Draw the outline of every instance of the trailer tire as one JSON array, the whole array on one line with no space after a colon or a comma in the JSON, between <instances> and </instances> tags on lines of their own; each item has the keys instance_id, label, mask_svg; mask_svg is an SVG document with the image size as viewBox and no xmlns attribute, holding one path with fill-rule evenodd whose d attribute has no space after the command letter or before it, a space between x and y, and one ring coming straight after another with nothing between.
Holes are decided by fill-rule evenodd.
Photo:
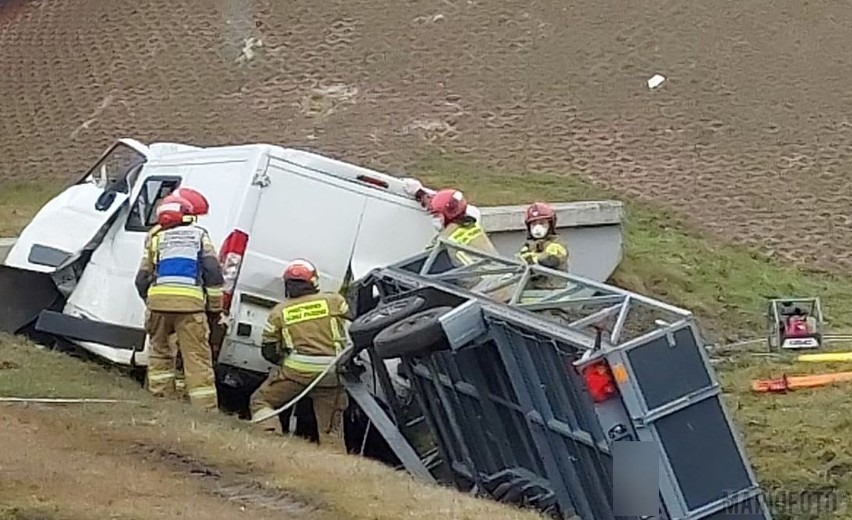
<instances>
[{"instance_id":1,"label":"trailer tire","mask_svg":"<svg viewBox=\"0 0 852 520\"><path fill-rule=\"evenodd\" d=\"M397 322L380 332L374 339L375 354L382 359L390 359L427 353L440 350L446 350L450 348L439 318L453 308L443 306L429 309L410 316Z\"/></svg>"},{"instance_id":2,"label":"trailer tire","mask_svg":"<svg viewBox=\"0 0 852 520\"><path fill-rule=\"evenodd\" d=\"M427 303L425 298L418 296L412 296L380 305L356 318L349 327L349 334L357 352L372 345L375 337L384 329L425 309Z\"/></svg>"}]
</instances>

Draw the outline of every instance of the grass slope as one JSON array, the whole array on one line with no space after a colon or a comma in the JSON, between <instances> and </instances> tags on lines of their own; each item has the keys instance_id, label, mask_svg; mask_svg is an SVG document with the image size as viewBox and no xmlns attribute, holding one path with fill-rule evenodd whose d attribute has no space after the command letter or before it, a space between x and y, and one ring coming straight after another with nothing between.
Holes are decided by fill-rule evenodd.
<instances>
[{"instance_id":1,"label":"grass slope","mask_svg":"<svg viewBox=\"0 0 852 520\"><path fill-rule=\"evenodd\" d=\"M719 242L671 212L650 205L627 200L626 258L613 277L613 283L694 310L707 337L720 343L763 337L765 326L763 315L765 296L819 296L823 299L829 330L836 332L852 329L852 277L834 273L813 271L783 264L756 250ZM798 492L829 490L845 494L852 492L852 450L846 441L852 422L852 400L848 384L782 395L753 395L749 389L751 379L774 375L852 369L852 367L796 363L792 356L760 356L752 351L765 348L760 343L751 351L743 348L726 354L717 367L732 412L745 436L748 452L763 485L786 499ZM430 186L453 186L462 189L472 201L481 205L516 204L536 200L563 201L621 198L614 194L570 176L483 171L444 157L427 157L413 173ZM22 204L16 206L17 222L25 221L49 191L20 185L14 190ZM803 511L804 506L779 500L774 503L777 520L813 518L852 518L852 512L829 516ZM7 200L0 198L0 209Z\"/></svg>"},{"instance_id":2,"label":"grass slope","mask_svg":"<svg viewBox=\"0 0 852 520\"><path fill-rule=\"evenodd\" d=\"M852 277L808 270L781 263L754 249L720 243L673 213L644 203L627 200L626 246L625 259L611 280L618 285L694 311L706 337L719 343L763 337L765 333L765 296L821 296L829 330L833 332L849 331L852 324ZM852 449L847 441L852 423L852 386L847 384L780 395L752 394L750 380L782 375L852 370L852 364L797 363L792 355L764 356L765 342L741 348L726 353L716 366L730 409L745 438L749 456L763 486L769 490L776 520L819 518L852 518L852 508L846 513L845 499L852 491ZM431 158L424 160L418 174L429 187L453 186L462 189L470 200L481 205L515 204L540 200L555 201L622 199L617 195L570 176L477 171L452 161ZM808 504L798 498L799 492L835 492L842 513L828 503Z\"/></svg>"},{"instance_id":3,"label":"grass slope","mask_svg":"<svg viewBox=\"0 0 852 520\"><path fill-rule=\"evenodd\" d=\"M7 182L0 183L0 237L17 236L20 231L32 217L37 210L64 188L65 184L57 181L36 183L30 182Z\"/></svg>"},{"instance_id":4,"label":"grass slope","mask_svg":"<svg viewBox=\"0 0 852 520\"><path fill-rule=\"evenodd\" d=\"M151 397L134 382L117 371L104 369L99 364L74 360L65 355L36 348L33 344L0 334L0 396L41 397L108 398L136 401L132 403L62 405L56 406L0 404L0 413L27 413L26 417L37 416L38 427L72 438L77 450L98 455L108 452L110 446L119 446L124 453L134 446L143 445L178 453L226 474L234 475L284 493L294 501L316 508L316 513L295 517L310 520L340 519L387 520L402 518L421 519L447 518L477 520L503 519L532 520L542 516L459 494L449 489L419 483L409 476L367 459L332 453L295 438L269 437L250 432L248 423L230 417L198 411L177 402L157 400ZM61 518L57 516L34 516L43 509L63 511L65 505L57 502L48 489L41 489L38 482L17 482L13 480L0 485L0 518ZM109 497L99 497L85 518L107 518ZM15 516L15 510L27 512L32 516ZM134 518L148 518L143 509ZM110 468L99 468L108 479Z\"/></svg>"}]
</instances>

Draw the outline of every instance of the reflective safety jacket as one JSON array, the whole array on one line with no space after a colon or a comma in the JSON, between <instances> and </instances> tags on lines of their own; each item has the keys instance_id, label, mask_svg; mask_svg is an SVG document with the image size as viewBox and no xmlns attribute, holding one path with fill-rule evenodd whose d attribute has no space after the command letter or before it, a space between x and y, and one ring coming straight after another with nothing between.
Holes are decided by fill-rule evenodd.
<instances>
[{"instance_id":1,"label":"reflective safety jacket","mask_svg":"<svg viewBox=\"0 0 852 520\"><path fill-rule=\"evenodd\" d=\"M499 256L499 254L484 230L479 224L475 223L464 225L453 223L448 226L437 235L430 248L437 244L437 239L444 239L450 242L472 248L494 256ZM450 260L454 267L459 267L473 264L477 259L472 257L467 252L459 250L450 250Z\"/></svg>"},{"instance_id":2,"label":"reflective safety jacket","mask_svg":"<svg viewBox=\"0 0 852 520\"><path fill-rule=\"evenodd\" d=\"M274 307L270 313L262 335L263 346L274 345L277 352L275 357L283 358L282 367L299 373L309 375L321 373L345 347L346 339L345 325L348 305L345 299L338 293L316 293L288 299Z\"/></svg>"},{"instance_id":3,"label":"reflective safety jacket","mask_svg":"<svg viewBox=\"0 0 852 520\"><path fill-rule=\"evenodd\" d=\"M221 287L204 287L206 303L206 312L213 313L217 313L222 312L222 291ZM150 241L155 234L162 230L162 225L156 224L147 232L146 245ZM197 218L193 216L184 216L183 221L187 224L197 223ZM215 257L215 247L213 253ZM204 229L199 226L197 227Z\"/></svg>"},{"instance_id":4,"label":"reflective safety jacket","mask_svg":"<svg viewBox=\"0 0 852 520\"><path fill-rule=\"evenodd\" d=\"M429 248L430 249L436 245L438 239L444 239L453 244L459 244L492 256L499 256L499 253L480 224L473 222L463 224L454 223L449 225L436 236ZM501 280L499 276L493 275L484 277L478 276L465 276L456 283L460 286L485 294L491 298L500 301L509 301L513 287L509 286L493 291L488 288ZM447 247L450 263L456 268L473 264L481 259L467 252Z\"/></svg>"},{"instance_id":5,"label":"reflective safety jacket","mask_svg":"<svg viewBox=\"0 0 852 520\"><path fill-rule=\"evenodd\" d=\"M520 257L528 263L539 265L556 270L567 271L569 254L567 249L561 242L557 235L550 235L542 239L529 239L519 253ZM546 276L538 275L531 278L531 289L552 289L565 287L566 283L561 280Z\"/></svg>"},{"instance_id":6,"label":"reflective safety jacket","mask_svg":"<svg viewBox=\"0 0 852 520\"><path fill-rule=\"evenodd\" d=\"M145 251L136 278L136 287L141 297L146 300L148 310L164 312L217 312L222 310L222 286L224 282L215 249L206 231L192 222L177 226L163 229L156 225L146 237Z\"/></svg>"}]
</instances>

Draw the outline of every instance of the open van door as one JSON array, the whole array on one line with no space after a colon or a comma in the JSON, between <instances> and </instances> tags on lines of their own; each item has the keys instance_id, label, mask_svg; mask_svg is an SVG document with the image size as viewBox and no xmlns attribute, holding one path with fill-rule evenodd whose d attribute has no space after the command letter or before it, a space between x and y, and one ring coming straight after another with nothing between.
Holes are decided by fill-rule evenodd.
<instances>
[{"instance_id":1,"label":"open van door","mask_svg":"<svg viewBox=\"0 0 852 520\"><path fill-rule=\"evenodd\" d=\"M106 151L84 177L44 205L19 236L0 269L0 330L15 334L34 321L42 310L56 306L71 289L62 289L66 284L75 285L79 270L69 269L84 253L95 248L128 198L132 187L148 157L148 147L132 139L121 139Z\"/></svg>"},{"instance_id":2,"label":"open van door","mask_svg":"<svg viewBox=\"0 0 852 520\"><path fill-rule=\"evenodd\" d=\"M73 260L97 238L100 232L128 199L131 186L147 159L147 147L133 140L122 139L109 148L83 178L47 203L24 229L6 258L5 266L50 274Z\"/></svg>"}]
</instances>

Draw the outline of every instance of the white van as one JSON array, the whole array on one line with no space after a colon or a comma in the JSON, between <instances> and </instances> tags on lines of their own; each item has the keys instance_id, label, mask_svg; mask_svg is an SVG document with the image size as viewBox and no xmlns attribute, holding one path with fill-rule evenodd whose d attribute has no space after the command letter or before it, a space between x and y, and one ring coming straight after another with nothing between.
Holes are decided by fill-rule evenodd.
<instances>
[{"instance_id":1,"label":"white van","mask_svg":"<svg viewBox=\"0 0 852 520\"><path fill-rule=\"evenodd\" d=\"M147 352L143 322L145 308L133 285L147 231L155 224L155 207L162 198L179 186L193 187L207 196L211 212L198 220L217 245L224 268L230 325L219 356L220 365L261 374L270 366L260 355L260 336L270 308L283 298L282 272L290 260L304 256L318 266L322 290L339 291L345 280L359 278L371 269L393 263L422 251L435 234L430 218L404 190L400 179L312 153L262 144L202 148L170 143L147 145L124 138L107 150L93 168L78 182L47 203L23 231L7 255L0 277L0 294L15 293L15 308L0 314L0 329L17 332L23 324L36 320L35 329L69 339L94 354L121 365L147 365ZM606 262L591 258L588 265L611 272L621 259L621 203L611 203L617 210L610 218L597 221L608 242L587 248L608 256ZM506 224L507 216L520 217L523 207L514 210L482 211L485 228L491 218L502 234L517 235L507 247L516 248L523 238L516 224ZM581 219L579 237L588 236L589 221Z\"/></svg>"}]
</instances>

